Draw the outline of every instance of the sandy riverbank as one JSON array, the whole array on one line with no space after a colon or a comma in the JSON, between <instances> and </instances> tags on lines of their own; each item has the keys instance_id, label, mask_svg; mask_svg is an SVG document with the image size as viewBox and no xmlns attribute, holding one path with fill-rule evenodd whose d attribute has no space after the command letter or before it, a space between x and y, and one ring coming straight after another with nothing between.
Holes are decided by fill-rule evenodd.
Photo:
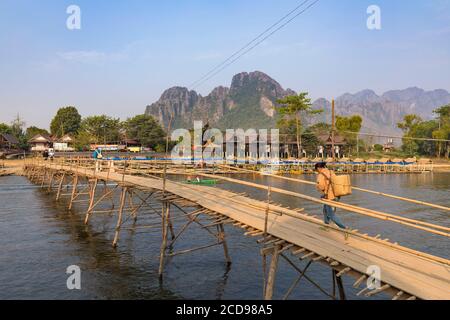
<instances>
[{"instance_id":1,"label":"sandy riverbank","mask_svg":"<svg viewBox=\"0 0 450 320\"><path fill-rule=\"evenodd\" d=\"M434 165L433 168L433 172L450 172L450 165Z\"/></svg>"},{"instance_id":2,"label":"sandy riverbank","mask_svg":"<svg viewBox=\"0 0 450 320\"><path fill-rule=\"evenodd\" d=\"M446 159L442 159L435 158L431 159L433 162L433 172L450 172L450 161Z\"/></svg>"},{"instance_id":3,"label":"sandy riverbank","mask_svg":"<svg viewBox=\"0 0 450 320\"><path fill-rule=\"evenodd\" d=\"M0 160L0 176L15 175L19 175L21 174L24 162L23 160Z\"/></svg>"}]
</instances>

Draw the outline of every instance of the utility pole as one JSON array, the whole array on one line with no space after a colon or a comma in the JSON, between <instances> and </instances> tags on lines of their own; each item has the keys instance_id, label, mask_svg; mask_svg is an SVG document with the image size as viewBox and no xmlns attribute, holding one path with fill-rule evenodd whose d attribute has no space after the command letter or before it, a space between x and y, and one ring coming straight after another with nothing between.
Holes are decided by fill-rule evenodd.
<instances>
[{"instance_id":1,"label":"utility pole","mask_svg":"<svg viewBox=\"0 0 450 320\"><path fill-rule=\"evenodd\" d=\"M166 139L165 153L166 161L168 157L169 140L170 138L170 133L172 121L174 117L174 114L172 113L171 112L168 124Z\"/></svg>"},{"instance_id":2,"label":"utility pole","mask_svg":"<svg viewBox=\"0 0 450 320\"><path fill-rule=\"evenodd\" d=\"M336 100L332 99L332 107L331 109L332 113L332 117L331 122L332 120L331 138L331 142L332 144L331 148L333 163L335 160L335 152L334 148L335 136L335 101Z\"/></svg>"},{"instance_id":3,"label":"utility pole","mask_svg":"<svg viewBox=\"0 0 450 320\"><path fill-rule=\"evenodd\" d=\"M357 150L357 157L359 157L359 135L357 132L356 135L357 147L356 145L357 149L356 152Z\"/></svg>"}]
</instances>

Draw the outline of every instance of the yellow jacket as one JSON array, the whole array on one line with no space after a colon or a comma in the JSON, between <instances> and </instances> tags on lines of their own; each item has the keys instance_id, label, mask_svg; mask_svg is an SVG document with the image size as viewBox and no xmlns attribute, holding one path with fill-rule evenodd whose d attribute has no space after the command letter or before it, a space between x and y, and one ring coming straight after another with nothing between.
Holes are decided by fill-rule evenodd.
<instances>
[{"instance_id":1,"label":"yellow jacket","mask_svg":"<svg viewBox=\"0 0 450 320\"><path fill-rule=\"evenodd\" d=\"M334 194L333 189L331 185L331 178L334 174L334 172L333 171L326 168L322 169L321 168L321 172L318 175L316 188L326 196L325 198L329 200L333 200L336 198Z\"/></svg>"}]
</instances>

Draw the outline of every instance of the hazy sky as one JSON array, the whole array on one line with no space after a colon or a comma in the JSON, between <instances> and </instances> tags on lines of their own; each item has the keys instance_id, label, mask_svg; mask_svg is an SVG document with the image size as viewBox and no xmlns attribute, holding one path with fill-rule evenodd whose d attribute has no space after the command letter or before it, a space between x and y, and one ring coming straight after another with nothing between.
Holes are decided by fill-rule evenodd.
<instances>
[{"instance_id":1,"label":"hazy sky","mask_svg":"<svg viewBox=\"0 0 450 320\"><path fill-rule=\"evenodd\" d=\"M103 113L124 119L143 112L146 105L158 99L163 90L174 85L188 86L303 1L285 0L181 0L175 1L129 0L125 1L79 0L42 0L38 1L0 0L0 122L10 122L18 112L28 124L48 128L49 122L60 106L75 105L83 116ZM277 80L283 87L310 92L313 98L323 97L330 98L348 92L369 88L381 93L387 90L417 86L427 89L450 89L450 0L370 0L320 0L318 4L197 90L204 95L217 85L229 86L232 76L238 72L260 70ZM66 29L67 7L76 3L81 9L81 30ZM381 8L381 30L367 30L367 6L375 4Z\"/></svg>"}]
</instances>

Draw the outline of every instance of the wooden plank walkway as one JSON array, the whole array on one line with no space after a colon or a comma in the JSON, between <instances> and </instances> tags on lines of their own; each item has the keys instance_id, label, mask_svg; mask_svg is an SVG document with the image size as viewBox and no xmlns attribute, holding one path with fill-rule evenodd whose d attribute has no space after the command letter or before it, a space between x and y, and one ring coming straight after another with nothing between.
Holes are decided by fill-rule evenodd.
<instances>
[{"instance_id":1,"label":"wooden plank walkway","mask_svg":"<svg viewBox=\"0 0 450 320\"><path fill-rule=\"evenodd\" d=\"M381 281L391 287L395 288L420 299L450 299L450 260L434 256L359 233L355 231L349 231L347 237L343 231L333 227L327 227L321 220L300 212L271 204L267 220L267 233L277 239L285 240L285 244L291 244L296 248L304 248L313 253L317 257L327 258L362 274L366 274L371 266L378 266L381 271ZM215 187L192 185L157 178L127 175L113 172L96 172L90 169L61 165L38 164L48 169L61 170L72 174L110 181L144 190L153 189L165 191L196 203L200 206L227 217L260 231L264 231L267 211L267 203L249 198L242 195Z\"/></svg>"}]
</instances>

